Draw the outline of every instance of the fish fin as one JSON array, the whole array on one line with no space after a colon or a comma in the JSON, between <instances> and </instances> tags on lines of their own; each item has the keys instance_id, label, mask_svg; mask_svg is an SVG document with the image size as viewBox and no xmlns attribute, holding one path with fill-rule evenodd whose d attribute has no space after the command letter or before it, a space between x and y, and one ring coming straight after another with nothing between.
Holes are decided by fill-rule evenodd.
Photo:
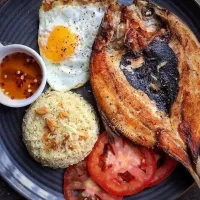
<instances>
[{"instance_id":1,"label":"fish fin","mask_svg":"<svg viewBox=\"0 0 200 200\"><path fill-rule=\"evenodd\" d=\"M192 168L187 168L189 172L195 181L199 188L200 188L200 181L199 172L196 173ZM198 168L198 170L199 170L199 169ZM197 173L198 173L198 174L197 175Z\"/></svg>"},{"instance_id":2,"label":"fish fin","mask_svg":"<svg viewBox=\"0 0 200 200\"><path fill-rule=\"evenodd\" d=\"M109 138L111 142L114 142L114 138L117 136L120 136L120 133L116 130L112 127L114 127L111 123L107 118L104 113L100 108L99 111L100 112L103 123L108 134Z\"/></svg>"},{"instance_id":3,"label":"fish fin","mask_svg":"<svg viewBox=\"0 0 200 200\"><path fill-rule=\"evenodd\" d=\"M163 132L160 133L158 143L158 147L164 150L165 152L176 160L180 162L185 166L192 176L199 187L200 189L200 157L198 157L196 168L195 170L187 152L186 149L182 148L178 145L176 144L178 143L176 139L171 135L168 133L163 131Z\"/></svg>"},{"instance_id":4,"label":"fish fin","mask_svg":"<svg viewBox=\"0 0 200 200\"><path fill-rule=\"evenodd\" d=\"M197 159L196 170L199 176L200 176L200 157L199 155Z\"/></svg>"}]
</instances>

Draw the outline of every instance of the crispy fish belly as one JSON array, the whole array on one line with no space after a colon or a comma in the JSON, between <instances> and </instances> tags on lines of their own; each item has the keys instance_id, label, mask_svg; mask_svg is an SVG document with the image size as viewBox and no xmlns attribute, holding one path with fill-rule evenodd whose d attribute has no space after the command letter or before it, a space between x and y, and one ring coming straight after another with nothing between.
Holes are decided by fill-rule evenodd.
<instances>
[{"instance_id":1,"label":"crispy fish belly","mask_svg":"<svg viewBox=\"0 0 200 200\"><path fill-rule=\"evenodd\" d=\"M138 0L130 6L121 6L114 2L109 8L103 19L99 33L94 44L91 60L91 82L94 94L104 123L108 132L112 134L123 134L135 143L152 148L157 146L182 163L190 172L198 184L200 185L199 177L200 173L199 165L200 161L199 156L200 132L200 68L200 46L197 40L193 34L183 22L170 12L147 1L142 0Z\"/></svg>"}]
</instances>

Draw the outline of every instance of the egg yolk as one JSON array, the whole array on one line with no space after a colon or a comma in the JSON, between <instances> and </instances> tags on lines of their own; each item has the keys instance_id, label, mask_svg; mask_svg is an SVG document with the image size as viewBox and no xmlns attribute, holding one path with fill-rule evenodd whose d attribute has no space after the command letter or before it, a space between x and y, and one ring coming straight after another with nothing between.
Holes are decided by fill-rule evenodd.
<instances>
[{"instance_id":1,"label":"egg yolk","mask_svg":"<svg viewBox=\"0 0 200 200\"><path fill-rule=\"evenodd\" d=\"M56 63L57 63L66 59L66 58L70 56L74 53L75 49L78 44L78 36L71 32L69 28L62 26L56 26L52 31L49 36L48 39L47 44L44 48L44 46L41 47L42 52L46 58Z\"/></svg>"}]
</instances>

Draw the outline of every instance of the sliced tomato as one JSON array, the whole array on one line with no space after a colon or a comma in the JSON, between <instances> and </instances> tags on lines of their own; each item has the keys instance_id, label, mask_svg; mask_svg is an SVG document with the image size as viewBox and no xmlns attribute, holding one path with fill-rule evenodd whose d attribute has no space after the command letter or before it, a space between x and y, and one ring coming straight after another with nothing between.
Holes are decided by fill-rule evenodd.
<instances>
[{"instance_id":1,"label":"sliced tomato","mask_svg":"<svg viewBox=\"0 0 200 200\"><path fill-rule=\"evenodd\" d=\"M81 162L68 168L67 169L64 176L64 195L66 200L86 200L84 199L91 200L122 200L122 197L119 197L109 194L101 188L91 179L87 170L86 161L81 161Z\"/></svg>"},{"instance_id":2,"label":"sliced tomato","mask_svg":"<svg viewBox=\"0 0 200 200\"><path fill-rule=\"evenodd\" d=\"M166 154L157 152L156 155L157 165L157 169L154 177L148 187L151 187L160 183L168 177L175 169L178 164L178 162L173 159Z\"/></svg>"},{"instance_id":3,"label":"sliced tomato","mask_svg":"<svg viewBox=\"0 0 200 200\"><path fill-rule=\"evenodd\" d=\"M152 150L134 145L127 140L116 136L114 143L110 143L108 139L107 133L100 134L100 136L88 158L88 169L92 179L108 192L114 195L123 196L135 194L144 189L148 185L149 185L155 174L156 168L156 164L155 155Z\"/></svg>"}]
</instances>

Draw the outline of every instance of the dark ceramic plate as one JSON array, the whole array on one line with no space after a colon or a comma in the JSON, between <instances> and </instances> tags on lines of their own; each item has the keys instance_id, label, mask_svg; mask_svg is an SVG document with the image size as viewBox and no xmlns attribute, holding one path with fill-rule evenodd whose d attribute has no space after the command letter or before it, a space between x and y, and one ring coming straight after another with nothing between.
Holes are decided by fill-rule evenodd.
<instances>
[{"instance_id":1,"label":"dark ceramic plate","mask_svg":"<svg viewBox=\"0 0 200 200\"><path fill-rule=\"evenodd\" d=\"M22 119L25 112L26 108L14 109L0 105L0 172L2 176L10 185L23 195L29 199L47 199L51 200L58 199L63 199L62 187L63 185L63 176L64 170L56 170L45 167L43 167L32 159L29 155L22 141L21 134L21 129ZM38 51L37 41L38 23L38 12L41 1L39 0L8 0L4 6L0 8L0 43L7 44L17 43L29 46ZM181 195L193 182L192 178L186 170L180 165L175 172L166 180L162 183L152 188L147 189L136 195L125 198L127 200L170 200L175 199ZM200 17L200 8L198 4L190 0L155 0L156 3L160 4L175 13L185 21L191 28L198 38L200 38L200 25L199 21ZM94 105L95 103L92 94L88 92L88 85L78 90L82 95Z\"/></svg>"}]
</instances>

